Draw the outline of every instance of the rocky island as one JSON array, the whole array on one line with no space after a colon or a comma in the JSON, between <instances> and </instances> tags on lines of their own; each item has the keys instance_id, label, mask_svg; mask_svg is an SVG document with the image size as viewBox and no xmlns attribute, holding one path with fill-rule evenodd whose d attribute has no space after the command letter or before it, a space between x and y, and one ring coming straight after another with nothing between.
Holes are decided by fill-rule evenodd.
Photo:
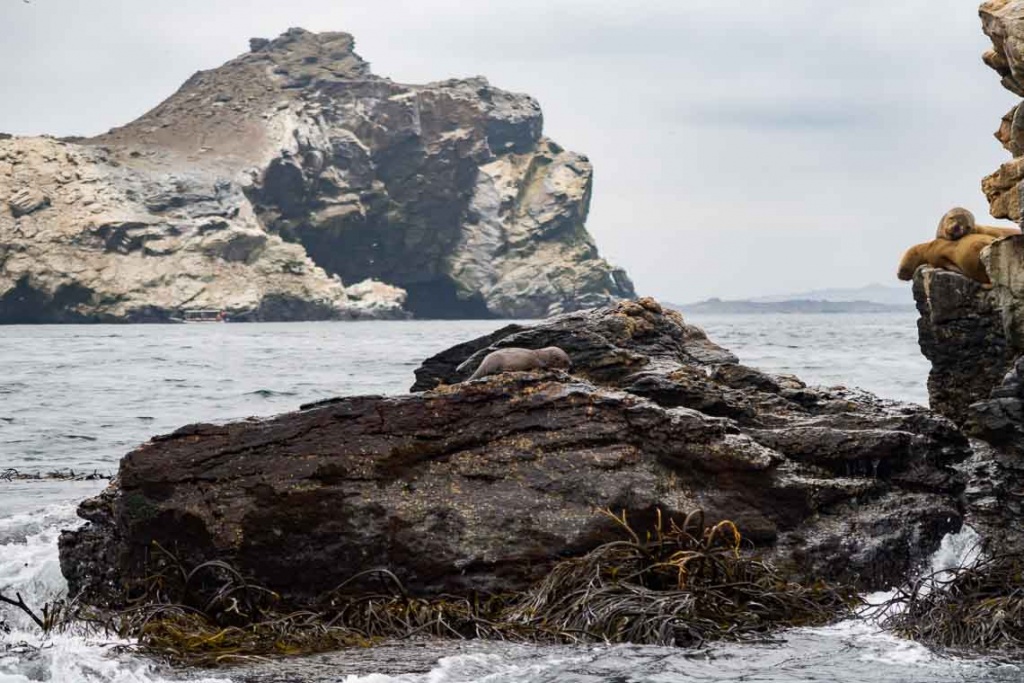
<instances>
[{"instance_id":1,"label":"rocky island","mask_svg":"<svg viewBox=\"0 0 1024 683\"><path fill-rule=\"evenodd\" d=\"M355 50L352 35L292 29L274 40L252 39L249 52L213 70L196 73L176 93L137 120L91 139L0 136L0 322L164 322L191 308L224 311L234 320L288 320L415 317L542 317L636 296L626 273L602 260L585 226L593 186L590 160L544 137L542 110L532 97L499 90L480 77L413 86L376 76Z\"/></svg>"}]
</instances>

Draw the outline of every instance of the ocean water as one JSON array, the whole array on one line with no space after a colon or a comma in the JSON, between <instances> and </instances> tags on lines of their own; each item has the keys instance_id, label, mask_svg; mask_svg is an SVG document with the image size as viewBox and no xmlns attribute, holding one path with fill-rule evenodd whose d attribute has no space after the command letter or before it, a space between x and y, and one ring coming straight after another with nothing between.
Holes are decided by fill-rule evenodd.
<instances>
[{"instance_id":1,"label":"ocean water","mask_svg":"<svg viewBox=\"0 0 1024 683\"><path fill-rule=\"evenodd\" d=\"M103 488L105 482L3 479L5 469L25 474L63 471L113 473L122 454L152 436L195 421L220 421L294 410L299 404L336 395L404 392L421 360L453 344L490 331L505 323L493 321L459 321L157 326L0 326L0 593L20 592L30 604L39 605L65 591L55 547L60 529L76 526L75 504ZM176 671L141 657L117 654L118 642L105 638L65 635L41 641L24 616L1 606L15 630L0 637L0 683L36 681L155 683L172 680L295 681L344 681L355 683L557 682L810 681L1024 681L1024 671L1016 663L942 658L919 646L879 632L869 622L851 621L820 629L802 629L780 634L778 642L742 645L722 644L700 651L637 646L533 647L486 643L400 643L377 652L341 653L234 670ZM886 397L925 403L928 365L917 349L915 316L911 314L706 316L693 318L714 340L738 353L742 362L774 372L794 373L809 383L857 385ZM949 539L933 560L937 567L955 566L966 558L973 541L969 531Z\"/></svg>"}]
</instances>

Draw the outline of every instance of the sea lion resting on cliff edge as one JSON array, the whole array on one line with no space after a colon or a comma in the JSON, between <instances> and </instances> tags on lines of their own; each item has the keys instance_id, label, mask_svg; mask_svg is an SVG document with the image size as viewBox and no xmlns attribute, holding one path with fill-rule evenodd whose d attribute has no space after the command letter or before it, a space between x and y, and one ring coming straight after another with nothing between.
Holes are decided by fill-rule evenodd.
<instances>
[{"instance_id":1,"label":"sea lion resting on cliff edge","mask_svg":"<svg viewBox=\"0 0 1024 683\"><path fill-rule=\"evenodd\" d=\"M999 238L1022 234L1020 230L1012 228L1004 228L977 224L974 215L968 210L961 207L955 207L946 213L940 220L936 233L936 239L957 240L969 234L978 234Z\"/></svg>"},{"instance_id":2,"label":"sea lion resting on cliff edge","mask_svg":"<svg viewBox=\"0 0 1024 683\"><path fill-rule=\"evenodd\" d=\"M505 372L524 371L543 369L570 369L572 365L571 360L566 352L557 347L547 347L537 350L513 347L496 350L490 353L484 358L474 373L467 381L473 380L486 376Z\"/></svg>"},{"instance_id":3,"label":"sea lion resting on cliff edge","mask_svg":"<svg viewBox=\"0 0 1024 683\"><path fill-rule=\"evenodd\" d=\"M991 287L989 278L980 257L982 250L994 242L996 238L988 235L978 234L969 234L953 242L946 239L937 239L910 247L902 257L898 271L898 279L903 280L911 280L917 268L924 264L960 273L985 285Z\"/></svg>"}]
</instances>

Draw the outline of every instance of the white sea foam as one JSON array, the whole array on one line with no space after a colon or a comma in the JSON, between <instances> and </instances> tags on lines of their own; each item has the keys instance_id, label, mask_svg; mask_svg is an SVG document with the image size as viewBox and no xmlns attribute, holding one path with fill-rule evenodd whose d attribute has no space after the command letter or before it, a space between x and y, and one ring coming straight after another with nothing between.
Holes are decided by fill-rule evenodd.
<instances>
[{"instance_id":1,"label":"white sea foam","mask_svg":"<svg viewBox=\"0 0 1024 683\"><path fill-rule=\"evenodd\" d=\"M60 570L56 549L59 529L51 527L42 532L28 537L24 543L13 543L0 546L0 586L6 592L19 593L29 605L42 605L66 593L66 585ZM11 622L16 626L29 624L27 615L13 610L8 610Z\"/></svg>"},{"instance_id":2,"label":"white sea foam","mask_svg":"<svg viewBox=\"0 0 1024 683\"><path fill-rule=\"evenodd\" d=\"M362 676L347 676L342 683L528 683L536 681L558 680L558 672L571 665L592 659L585 648L579 648L580 656L566 656L561 650L556 654L545 655L539 650L532 648L518 648L513 646L501 653L472 653L440 658L434 667L426 674L408 674L392 676L373 674Z\"/></svg>"},{"instance_id":3,"label":"white sea foam","mask_svg":"<svg viewBox=\"0 0 1024 683\"><path fill-rule=\"evenodd\" d=\"M957 534L947 534L943 539L939 548L933 555L930 562L930 572L934 573L974 566L981 558L981 536L970 526L964 525Z\"/></svg>"},{"instance_id":4,"label":"white sea foam","mask_svg":"<svg viewBox=\"0 0 1024 683\"><path fill-rule=\"evenodd\" d=\"M20 610L5 606L2 610L13 632L0 637L0 683L26 683L40 681L59 683L161 683L172 680L162 675L157 666L145 658L111 652L116 646L131 644L125 641L82 636L71 633L42 636L29 617ZM0 591L11 597L19 593L29 607L38 610L43 605L66 595L67 585L60 571L57 542L61 529L77 525L71 504L60 504L34 511L16 514L0 520L0 525L9 534L17 529L18 523L36 529L40 519L56 522L34 533L13 535L17 538L0 545ZM224 682L227 678L207 678L196 680Z\"/></svg>"},{"instance_id":5,"label":"white sea foam","mask_svg":"<svg viewBox=\"0 0 1024 683\"><path fill-rule=\"evenodd\" d=\"M71 635L58 635L39 642L34 634L18 632L11 635L16 642L22 638L35 641L32 647L20 647L17 654L0 655L0 683L33 683L43 680L63 683L168 683L176 679L166 677L155 664L142 658L128 655L118 655L112 652L113 648L121 643L108 641L104 642ZM193 683L225 683L228 678L192 678Z\"/></svg>"}]
</instances>

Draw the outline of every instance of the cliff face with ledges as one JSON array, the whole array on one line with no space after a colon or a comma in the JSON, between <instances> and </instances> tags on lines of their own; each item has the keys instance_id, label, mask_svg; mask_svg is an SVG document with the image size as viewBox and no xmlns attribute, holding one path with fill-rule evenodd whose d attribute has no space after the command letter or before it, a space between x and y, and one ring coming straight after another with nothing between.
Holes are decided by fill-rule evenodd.
<instances>
[{"instance_id":1,"label":"cliff face with ledges","mask_svg":"<svg viewBox=\"0 0 1024 683\"><path fill-rule=\"evenodd\" d=\"M566 151L542 135L542 113L533 98L496 89L480 77L409 87L372 75L346 33L316 34L294 28L273 41L253 39L250 52L214 70L195 74L170 98L134 122L93 139L72 141L22 138L0 141L0 197L9 208L0 212L0 319L17 320L34 307L45 320L128 320L165 318L181 307L223 308L242 318L279 319L416 314L427 317L543 316L635 296L629 277L600 258L585 225L592 189L592 168L586 157Z\"/></svg>"},{"instance_id":2,"label":"cliff face with ledges","mask_svg":"<svg viewBox=\"0 0 1024 683\"><path fill-rule=\"evenodd\" d=\"M992 48L983 55L984 62L998 73L1004 88L1024 99L1024 4L1016 0L992 0L982 4L980 11L984 33L992 40ZM1024 109L1018 104L1003 116L996 134L997 138L1013 158L983 180L983 190L990 204L991 213L995 217L1021 221L1021 184L1024 179Z\"/></svg>"},{"instance_id":3,"label":"cliff face with ledges","mask_svg":"<svg viewBox=\"0 0 1024 683\"><path fill-rule=\"evenodd\" d=\"M1024 490L1024 237L1015 236L996 241L981 255L993 287L989 290L957 273L924 267L915 274L914 295L920 313L919 336L922 352L933 363L928 385L932 407L962 427L973 438L974 456L962 467L967 479L965 494L969 522L1007 549L1024 549L1024 526L1020 522L1024 509L1019 491ZM982 28L992 41L992 49L986 52L983 60L998 73L1005 88L1024 98L1024 0L994 0L981 5ZM981 182L993 216L1022 221L1021 194L1024 189L1024 107L1018 105L1002 117L996 137L1013 158Z\"/></svg>"},{"instance_id":4,"label":"cliff face with ledges","mask_svg":"<svg viewBox=\"0 0 1024 683\"><path fill-rule=\"evenodd\" d=\"M1010 237L996 242L981 254L993 287L988 290L959 274L922 267L915 276L914 293L921 316L919 326L922 351L933 363L929 384L932 405L961 424L968 422L974 403L986 400L1003 381L1024 349L1024 237ZM984 62L998 73L1004 88L1024 98L1024 0L991 0L981 5L980 12L983 30L992 42L992 48L983 55ZM982 181L982 189L989 201L992 216L1021 221L1021 193L1024 187L1024 108L1019 105L1002 117L996 137L1013 158Z\"/></svg>"}]
</instances>

